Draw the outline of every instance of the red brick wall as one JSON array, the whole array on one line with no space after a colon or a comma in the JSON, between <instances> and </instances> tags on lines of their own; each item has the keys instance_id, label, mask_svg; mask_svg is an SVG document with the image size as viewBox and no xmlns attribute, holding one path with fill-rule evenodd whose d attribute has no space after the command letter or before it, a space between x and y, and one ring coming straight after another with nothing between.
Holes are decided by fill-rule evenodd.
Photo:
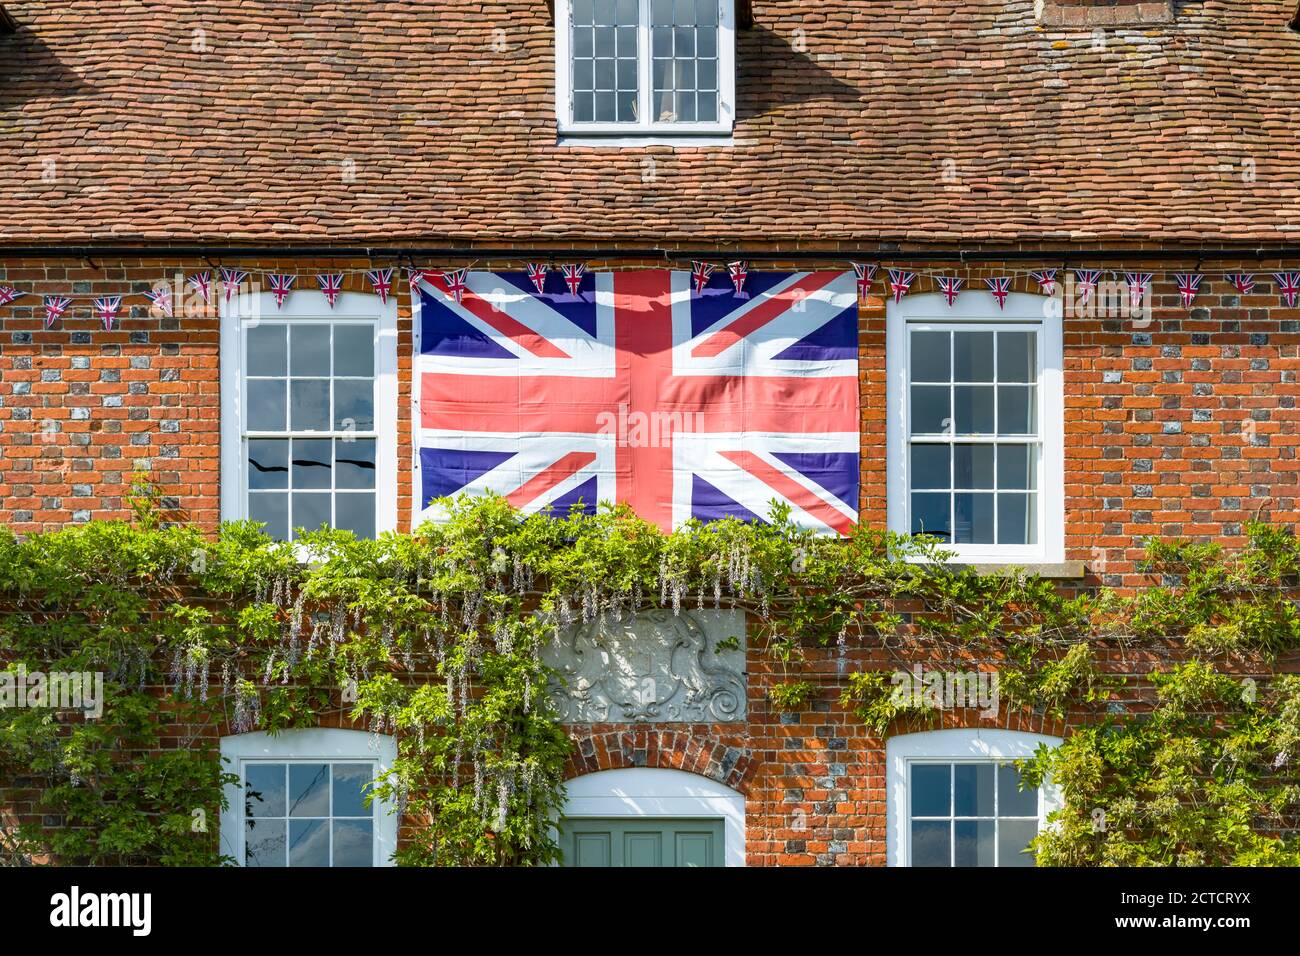
<instances>
[{"instance_id":1,"label":"red brick wall","mask_svg":"<svg viewBox=\"0 0 1300 956\"><path fill-rule=\"evenodd\" d=\"M1091 581L1140 586L1134 563L1142 535L1189 536L1240 544L1243 523L1257 513L1294 524L1298 511L1300 310L1284 309L1269 280L1244 301L1222 280L1207 278L1194 311L1183 310L1172 282L1157 283L1150 325L1109 318L1067 317L1065 325L1067 557L1088 561ZM44 330L39 294L121 293L125 285L213 267L205 262L141 261L96 264L0 262L0 280L36 292L0 310L0 522L22 532L53 528L67 521L129 516L124 497L133 467L147 461L178 516L214 529L219 516L218 324L214 315L172 320L148 315L138 297L118 330L104 332L82 303L51 331ZM578 730L571 774L625 766L665 766L712 774L748 797L748 855L751 865L877 865L885 862L884 746L838 700L842 676L832 653L813 658L821 689L804 712L781 715L766 701L767 659L750 650L748 723L699 727L600 726ZM862 516L872 526L886 522L884 270L861 312ZM399 527L410 520L410 308L404 285L399 283ZM949 712L948 726L998 725L1058 735L1065 728L1036 718L983 719L971 712ZM916 262L914 267L968 277L967 289L983 289L982 277L1030 269L1021 262L969 269ZM308 273L368 263L251 262L256 268ZM1206 272L1241 268L1265 275L1280 263L1206 263ZM852 651L843 672L886 663L867 652ZM1130 652L1123 667L1140 673L1160 660ZM923 276L913 285L914 294L934 291ZM1016 280L1015 291L1034 292L1026 278ZM616 262L595 267L656 264Z\"/></svg>"}]
</instances>

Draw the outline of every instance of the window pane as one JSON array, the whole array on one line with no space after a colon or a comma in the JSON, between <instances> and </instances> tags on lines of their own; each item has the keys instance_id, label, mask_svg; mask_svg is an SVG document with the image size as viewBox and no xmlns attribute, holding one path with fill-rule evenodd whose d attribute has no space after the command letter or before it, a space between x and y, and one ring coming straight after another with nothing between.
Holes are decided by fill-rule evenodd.
<instances>
[{"instance_id":1,"label":"window pane","mask_svg":"<svg viewBox=\"0 0 1300 956\"><path fill-rule=\"evenodd\" d=\"M613 58L616 54L616 30L611 26L598 26L595 30L595 56L605 58Z\"/></svg>"},{"instance_id":2,"label":"window pane","mask_svg":"<svg viewBox=\"0 0 1300 956\"><path fill-rule=\"evenodd\" d=\"M638 23L639 19L639 0L617 0L616 13L616 22L620 24L629 24L634 25Z\"/></svg>"},{"instance_id":3,"label":"window pane","mask_svg":"<svg viewBox=\"0 0 1300 956\"><path fill-rule=\"evenodd\" d=\"M954 865L961 867L993 867L995 863L995 823L991 821L955 821L954 826Z\"/></svg>"},{"instance_id":4,"label":"window pane","mask_svg":"<svg viewBox=\"0 0 1300 956\"><path fill-rule=\"evenodd\" d=\"M914 821L911 825L911 865L915 867L951 867L950 825L948 821Z\"/></svg>"},{"instance_id":5,"label":"window pane","mask_svg":"<svg viewBox=\"0 0 1300 956\"><path fill-rule=\"evenodd\" d=\"M264 533L278 541L287 540L289 535L288 520L288 493L269 493L263 492L249 494L248 516L251 521L265 523Z\"/></svg>"},{"instance_id":6,"label":"window pane","mask_svg":"<svg viewBox=\"0 0 1300 956\"><path fill-rule=\"evenodd\" d=\"M917 331L911 333L911 381L916 382L951 382L950 353L950 334L946 332Z\"/></svg>"},{"instance_id":7,"label":"window pane","mask_svg":"<svg viewBox=\"0 0 1300 956\"><path fill-rule=\"evenodd\" d=\"M261 867L286 867L286 821L282 819L250 820L246 820L245 841L245 865Z\"/></svg>"},{"instance_id":8,"label":"window pane","mask_svg":"<svg viewBox=\"0 0 1300 956\"><path fill-rule=\"evenodd\" d=\"M291 415L291 429L297 431L323 431L329 429L329 379L311 379L309 380L291 380L290 385Z\"/></svg>"},{"instance_id":9,"label":"window pane","mask_svg":"<svg viewBox=\"0 0 1300 956\"><path fill-rule=\"evenodd\" d=\"M1016 821L1000 820L998 826L998 865L1002 867L1031 867L1036 864L1033 854L1022 852L1027 848L1029 843L1037 834L1037 821Z\"/></svg>"},{"instance_id":10,"label":"window pane","mask_svg":"<svg viewBox=\"0 0 1300 956\"><path fill-rule=\"evenodd\" d=\"M998 391L998 433L1012 435L1020 434L1035 434L1037 429L1034 395L1035 389L1031 386L999 386Z\"/></svg>"},{"instance_id":11,"label":"window pane","mask_svg":"<svg viewBox=\"0 0 1300 956\"><path fill-rule=\"evenodd\" d=\"M948 493L934 493L925 492L911 494L912 508L912 534L925 534L951 541L951 501Z\"/></svg>"},{"instance_id":12,"label":"window pane","mask_svg":"<svg viewBox=\"0 0 1300 956\"><path fill-rule=\"evenodd\" d=\"M712 122L717 120L717 97L715 93L708 93L699 95L697 116L697 120L701 122Z\"/></svg>"},{"instance_id":13,"label":"window pane","mask_svg":"<svg viewBox=\"0 0 1300 956\"><path fill-rule=\"evenodd\" d=\"M335 488L373 489L375 485L376 465L375 466L376 439L358 439L351 441L335 439Z\"/></svg>"},{"instance_id":14,"label":"window pane","mask_svg":"<svg viewBox=\"0 0 1300 956\"><path fill-rule=\"evenodd\" d=\"M636 120L636 109L637 95L635 91L630 92L618 92L617 114L619 122L632 122Z\"/></svg>"},{"instance_id":15,"label":"window pane","mask_svg":"<svg viewBox=\"0 0 1300 956\"><path fill-rule=\"evenodd\" d=\"M616 85L616 61L612 59L602 59L594 61L595 79L595 89L605 91L614 90Z\"/></svg>"},{"instance_id":16,"label":"window pane","mask_svg":"<svg viewBox=\"0 0 1300 956\"><path fill-rule=\"evenodd\" d=\"M612 92L597 92L595 99L595 116L597 122L614 122L616 118L616 95Z\"/></svg>"},{"instance_id":17,"label":"window pane","mask_svg":"<svg viewBox=\"0 0 1300 956\"><path fill-rule=\"evenodd\" d=\"M913 386L911 390L912 401L911 416L911 426L912 434L946 434L951 431L952 419L950 404L950 389L946 386Z\"/></svg>"},{"instance_id":18,"label":"window pane","mask_svg":"<svg viewBox=\"0 0 1300 956\"><path fill-rule=\"evenodd\" d=\"M698 89L710 91L717 89L717 60L700 60L697 65Z\"/></svg>"},{"instance_id":19,"label":"window pane","mask_svg":"<svg viewBox=\"0 0 1300 956\"><path fill-rule=\"evenodd\" d=\"M590 24L594 22L594 5L593 0L572 0L572 21L576 24Z\"/></svg>"},{"instance_id":20,"label":"window pane","mask_svg":"<svg viewBox=\"0 0 1300 956\"><path fill-rule=\"evenodd\" d=\"M695 31L689 27L678 26L673 30L674 42L674 55L679 58L679 64L685 62L681 58L695 56Z\"/></svg>"},{"instance_id":21,"label":"window pane","mask_svg":"<svg viewBox=\"0 0 1300 956\"><path fill-rule=\"evenodd\" d=\"M578 122L589 122L594 120L594 108L595 99L593 94L575 94L574 99L574 119Z\"/></svg>"},{"instance_id":22,"label":"window pane","mask_svg":"<svg viewBox=\"0 0 1300 956\"><path fill-rule=\"evenodd\" d=\"M696 37L697 43L697 55L701 57L718 57L717 34L717 27L698 28Z\"/></svg>"},{"instance_id":23,"label":"window pane","mask_svg":"<svg viewBox=\"0 0 1300 956\"><path fill-rule=\"evenodd\" d=\"M1036 485L1036 457L1033 446L1004 444L998 446L997 457L997 484L1000 489L1033 489Z\"/></svg>"},{"instance_id":24,"label":"window pane","mask_svg":"<svg viewBox=\"0 0 1300 956\"><path fill-rule=\"evenodd\" d=\"M994 333L985 331L973 332L953 332L954 365L955 381L972 382L991 382L994 378Z\"/></svg>"},{"instance_id":25,"label":"window pane","mask_svg":"<svg viewBox=\"0 0 1300 956\"><path fill-rule=\"evenodd\" d=\"M329 847L330 831L327 820L291 820L289 830L289 865L296 867L329 867Z\"/></svg>"},{"instance_id":26,"label":"window pane","mask_svg":"<svg viewBox=\"0 0 1300 956\"><path fill-rule=\"evenodd\" d=\"M696 7L699 0L676 0L675 5L675 22L680 25L693 24L696 22Z\"/></svg>"},{"instance_id":27,"label":"window pane","mask_svg":"<svg viewBox=\"0 0 1300 956\"><path fill-rule=\"evenodd\" d=\"M375 495L367 493L341 493L336 496L335 501L336 518L333 526L338 529L351 531L360 539L374 539L376 534Z\"/></svg>"},{"instance_id":28,"label":"window pane","mask_svg":"<svg viewBox=\"0 0 1300 956\"><path fill-rule=\"evenodd\" d=\"M965 489L992 489L994 485L994 467L995 451L994 446L986 444L979 445L958 445L954 447L955 467L953 488Z\"/></svg>"},{"instance_id":29,"label":"window pane","mask_svg":"<svg viewBox=\"0 0 1300 956\"><path fill-rule=\"evenodd\" d=\"M295 325L290 327L290 358L291 374L295 376L326 376L330 374L330 327L326 325L314 325Z\"/></svg>"},{"instance_id":30,"label":"window pane","mask_svg":"<svg viewBox=\"0 0 1300 956\"><path fill-rule=\"evenodd\" d=\"M676 93L676 120L680 122L696 122L696 110L695 106L696 98L695 93Z\"/></svg>"},{"instance_id":31,"label":"window pane","mask_svg":"<svg viewBox=\"0 0 1300 956\"><path fill-rule=\"evenodd\" d=\"M295 530L300 528L310 531L318 530L322 524L331 524L331 494L327 493L295 493L292 497L292 523Z\"/></svg>"},{"instance_id":32,"label":"window pane","mask_svg":"<svg viewBox=\"0 0 1300 956\"><path fill-rule=\"evenodd\" d=\"M671 25L673 21L673 0L652 0L651 9L651 22L655 25Z\"/></svg>"},{"instance_id":33,"label":"window pane","mask_svg":"<svg viewBox=\"0 0 1300 956\"><path fill-rule=\"evenodd\" d=\"M976 764L958 764L954 766L954 816L994 816L995 810L994 803L995 765L991 763L980 763Z\"/></svg>"},{"instance_id":34,"label":"window pane","mask_svg":"<svg viewBox=\"0 0 1300 956\"><path fill-rule=\"evenodd\" d=\"M594 62L590 60L579 60L574 63L573 80L573 86L576 91L589 91L594 89Z\"/></svg>"},{"instance_id":35,"label":"window pane","mask_svg":"<svg viewBox=\"0 0 1300 956\"><path fill-rule=\"evenodd\" d=\"M958 434L993 434L995 429L994 410L994 386L955 386L953 399L956 407L955 429Z\"/></svg>"},{"instance_id":36,"label":"window pane","mask_svg":"<svg viewBox=\"0 0 1300 956\"><path fill-rule=\"evenodd\" d=\"M369 867L374 865L374 845L372 820L334 820L333 825L333 867Z\"/></svg>"},{"instance_id":37,"label":"window pane","mask_svg":"<svg viewBox=\"0 0 1300 956\"><path fill-rule=\"evenodd\" d=\"M669 58L673 55L672 32L670 27L652 27L652 55L657 58Z\"/></svg>"},{"instance_id":38,"label":"window pane","mask_svg":"<svg viewBox=\"0 0 1300 956\"><path fill-rule=\"evenodd\" d=\"M635 92L637 88L637 65L635 60L621 59L617 61L616 75L617 89L621 91L630 91Z\"/></svg>"},{"instance_id":39,"label":"window pane","mask_svg":"<svg viewBox=\"0 0 1300 956\"><path fill-rule=\"evenodd\" d=\"M248 444L248 486L249 490L274 489L288 489L288 464L289 444L288 440L268 439L249 439Z\"/></svg>"},{"instance_id":40,"label":"window pane","mask_svg":"<svg viewBox=\"0 0 1300 956\"><path fill-rule=\"evenodd\" d=\"M1011 331L998 333L998 379L1002 382L1035 382L1037 377L1036 334L1031 332Z\"/></svg>"},{"instance_id":41,"label":"window pane","mask_svg":"<svg viewBox=\"0 0 1300 956\"><path fill-rule=\"evenodd\" d=\"M372 765L363 763L355 764L336 764L332 766L333 806L332 815L336 817L372 817L372 810L365 805L365 792L374 778L374 770Z\"/></svg>"},{"instance_id":42,"label":"window pane","mask_svg":"<svg viewBox=\"0 0 1300 956\"><path fill-rule=\"evenodd\" d=\"M340 325L335 327L334 336L334 376L355 376L374 377L374 330L371 326L351 325Z\"/></svg>"},{"instance_id":43,"label":"window pane","mask_svg":"<svg viewBox=\"0 0 1300 956\"><path fill-rule=\"evenodd\" d=\"M696 0L695 8L696 14L696 22L702 25L713 24L717 24L718 20L718 5L717 0Z\"/></svg>"},{"instance_id":44,"label":"window pane","mask_svg":"<svg viewBox=\"0 0 1300 956\"><path fill-rule=\"evenodd\" d=\"M248 818L284 816L286 811L286 769L284 764L247 763L245 767L244 812Z\"/></svg>"},{"instance_id":45,"label":"window pane","mask_svg":"<svg viewBox=\"0 0 1300 956\"><path fill-rule=\"evenodd\" d=\"M998 782L999 816L1008 817L1023 816L1036 818L1039 811L1038 805L1039 793L1038 789L1020 790L1021 774L1013 764L1003 764L998 767Z\"/></svg>"},{"instance_id":46,"label":"window pane","mask_svg":"<svg viewBox=\"0 0 1300 956\"><path fill-rule=\"evenodd\" d=\"M1009 494L1003 493L998 495L998 542L1005 544L1037 544L1037 533L1036 495L1031 494Z\"/></svg>"},{"instance_id":47,"label":"window pane","mask_svg":"<svg viewBox=\"0 0 1300 956\"><path fill-rule=\"evenodd\" d=\"M342 380L334 382L334 429L344 431L370 431L374 429L374 419L373 380Z\"/></svg>"},{"instance_id":48,"label":"window pane","mask_svg":"<svg viewBox=\"0 0 1300 956\"><path fill-rule=\"evenodd\" d=\"M286 427L286 405L287 383L283 380L248 380L247 385L248 410L246 427L250 431L284 431Z\"/></svg>"},{"instance_id":49,"label":"window pane","mask_svg":"<svg viewBox=\"0 0 1300 956\"><path fill-rule=\"evenodd\" d=\"M575 58L589 59L594 56L594 30L588 27L575 27L573 31L573 54Z\"/></svg>"},{"instance_id":50,"label":"window pane","mask_svg":"<svg viewBox=\"0 0 1300 956\"><path fill-rule=\"evenodd\" d=\"M954 495L953 543L964 544L994 544L994 494L958 493Z\"/></svg>"},{"instance_id":51,"label":"window pane","mask_svg":"<svg viewBox=\"0 0 1300 956\"><path fill-rule=\"evenodd\" d=\"M329 769L327 764L289 764L289 817L321 817L329 815Z\"/></svg>"},{"instance_id":52,"label":"window pane","mask_svg":"<svg viewBox=\"0 0 1300 956\"><path fill-rule=\"evenodd\" d=\"M287 334L285 326L260 324L247 329L247 376L285 376L287 369Z\"/></svg>"},{"instance_id":53,"label":"window pane","mask_svg":"<svg viewBox=\"0 0 1300 956\"><path fill-rule=\"evenodd\" d=\"M913 444L911 448L911 488L916 489L946 489L950 487L950 445Z\"/></svg>"},{"instance_id":54,"label":"window pane","mask_svg":"<svg viewBox=\"0 0 1300 956\"><path fill-rule=\"evenodd\" d=\"M948 816L950 812L951 765L947 764L918 764L911 766L911 812L913 817Z\"/></svg>"},{"instance_id":55,"label":"window pane","mask_svg":"<svg viewBox=\"0 0 1300 956\"><path fill-rule=\"evenodd\" d=\"M293 489L327 489L331 487L331 459L332 439L295 439L293 443L292 452L293 456L291 473Z\"/></svg>"}]
</instances>

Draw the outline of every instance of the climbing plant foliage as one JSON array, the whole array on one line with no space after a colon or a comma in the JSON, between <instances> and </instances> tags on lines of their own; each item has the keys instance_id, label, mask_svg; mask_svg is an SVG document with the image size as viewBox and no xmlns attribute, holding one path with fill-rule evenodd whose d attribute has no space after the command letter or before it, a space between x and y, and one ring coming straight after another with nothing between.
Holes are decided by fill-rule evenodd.
<instances>
[{"instance_id":1,"label":"climbing plant foliage","mask_svg":"<svg viewBox=\"0 0 1300 956\"><path fill-rule=\"evenodd\" d=\"M223 786L230 778L215 749L220 734L314 726L326 719L398 738L398 762L372 788L399 808L404 833L396 862L409 865L527 865L553 862L569 740L549 701L542 650L578 622L616 624L646 608L742 607L751 613L750 645L768 654L777 677L768 688L771 707L796 710L825 692L811 660L840 660L844 699L878 736L934 723L936 714L891 695L890 672L918 658L996 668L1006 707L1046 715L1092 715L1061 747L1025 765L1030 780L1052 775L1067 807L1037 845L1042 863L1295 862L1296 758L1300 743L1300 693L1295 678L1270 678L1276 656L1300 646L1294 589L1300 550L1291 534L1262 525L1252 527L1250 549L1227 557L1211 546L1153 542L1148 557L1161 585L1127 597L1107 591L1071 596L1036 576L983 576L946 564L938 542L863 529L840 541L798 530L780 506L760 525L728 520L663 534L622 507L564 516L520 515L499 498L446 501L447 521L370 541L323 529L290 544L272 542L252 523L229 523L214 537L162 523L145 490L134 522L91 522L21 539L0 530L0 671L103 673L103 714L91 720L43 706L0 709L0 857L12 862L211 864L229 861L216 835ZM1148 705L1129 708L1126 681L1099 656L1141 647L1171 655ZM887 664L854 672L844 666L863 647Z\"/></svg>"}]
</instances>

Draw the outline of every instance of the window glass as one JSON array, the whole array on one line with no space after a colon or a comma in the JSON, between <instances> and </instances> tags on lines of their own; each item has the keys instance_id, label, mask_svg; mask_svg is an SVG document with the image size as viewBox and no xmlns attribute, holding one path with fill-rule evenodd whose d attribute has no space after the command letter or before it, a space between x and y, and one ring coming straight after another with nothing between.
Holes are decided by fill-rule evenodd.
<instances>
[{"instance_id":1,"label":"window glass","mask_svg":"<svg viewBox=\"0 0 1300 956\"><path fill-rule=\"evenodd\" d=\"M372 322L284 321L261 321L245 330L244 437L248 517L265 524L265 532L277 540L291 540L299 528L316 529L323 524L370 538L376 535L375 329Z\"/></svg>"},{"instance_id":2,"label":"window glass","mask_svg":"<svg viewBox=\"0 0 1300 956\"><path fill-rule=\"evenodd\" d=\"M1038 832L1039 790L1020 790L1021 777L1014 765L989 761L958 761L950 762L913 762L910 767L910 808L908 824L911 866L1033 866L1033 855L1024 851Z\"/></svg>"},{"instance_id":3,"label":"window glass","mask_svg":"<svg viewBox=\"0 0 1300 956\"><path fill-rule=\"evenodd\" d=\"M1038 543L1038 470L1042 452L1038 406L1038 330L1019 328L1012 330L925 327L909 329L909 437L911 533L934 535L953 545L1032 545Z\"/></svg>"},{"instance_id":4,"label":"window glass","mask_svg":"<svg viewBox=\"0 0 1300 956\"><path fill-rule=\"evenodd\" d=\"M244 864L248 866L292 867L374 866L374 810L364 802L376 771L374 764L363 762L334 762L321 760L288 762L244 761Z\"/></svg>"}]
</instances>

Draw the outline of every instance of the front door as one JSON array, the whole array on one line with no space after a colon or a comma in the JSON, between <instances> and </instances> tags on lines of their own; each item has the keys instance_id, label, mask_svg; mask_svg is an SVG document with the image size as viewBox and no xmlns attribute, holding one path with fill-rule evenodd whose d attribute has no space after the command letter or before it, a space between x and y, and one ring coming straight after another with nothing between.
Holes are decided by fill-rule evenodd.
<instances>
[{"instance_id":1,"label":"front door","mask_svg":"<svg viewBox=\"0 0 1300 956\"><path fill-rule=\"evenodd\" d=\"M723 821L719 819L679 819L648 817L625 818L564 818L560 824L560 842L565 866L592 867L723 867Z\"/></svg>"}]
</instances>

